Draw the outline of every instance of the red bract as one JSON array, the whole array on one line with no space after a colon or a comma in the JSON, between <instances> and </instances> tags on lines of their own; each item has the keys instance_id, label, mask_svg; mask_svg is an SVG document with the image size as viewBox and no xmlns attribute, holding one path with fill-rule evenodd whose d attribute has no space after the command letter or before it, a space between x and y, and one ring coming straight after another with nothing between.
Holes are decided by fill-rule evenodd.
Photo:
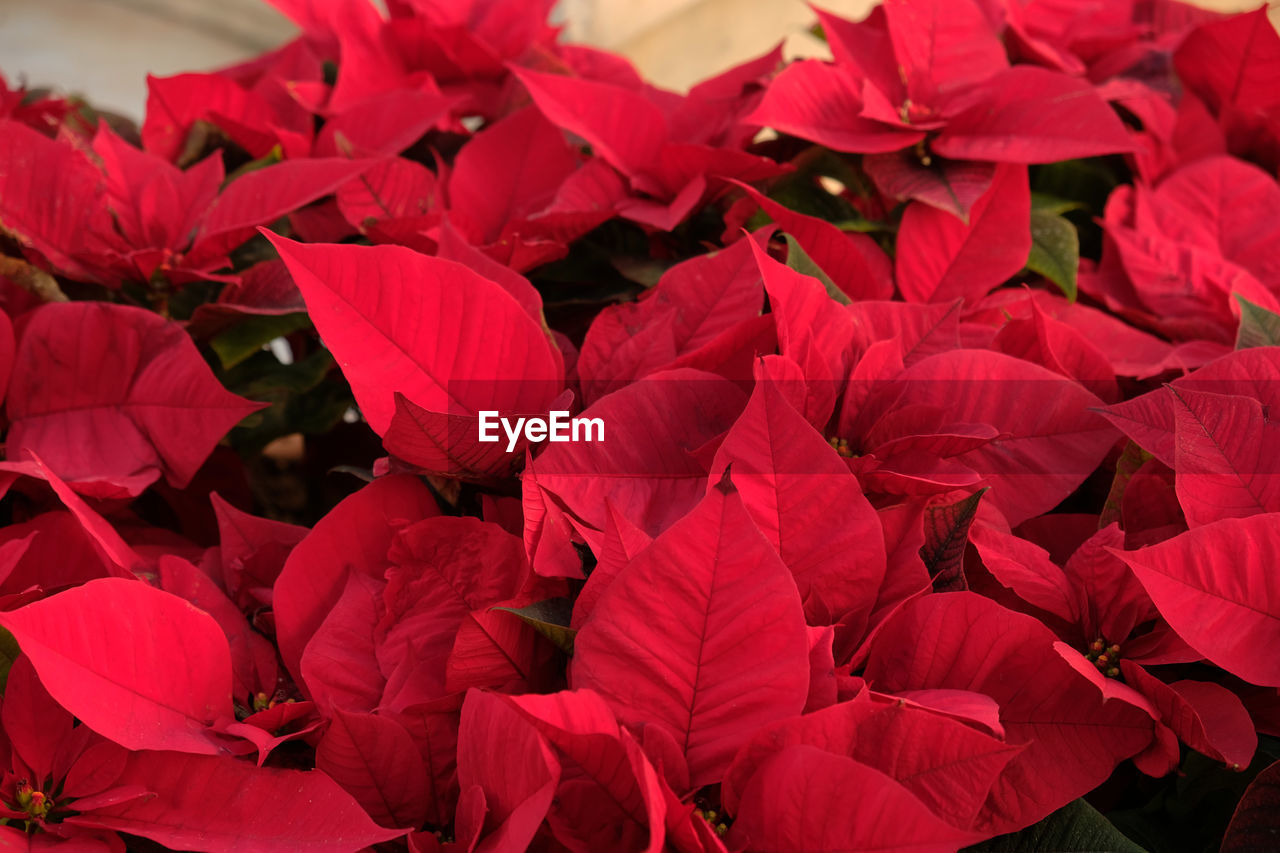
<instances>
[{"instance_id":1,"label":"red bract","mask_svg":"<svg viewBox=\"0 0 1280 853\"><path fill-rule=\"evenodd\" d=\"M21 460L23 451L38 453L64 480L106 480L136 492L163 474L172 485L185 487L216 443L233 425L261 406L223 390L181 329L141 309L105 304L48 304L27 316L14 362L20 370L6 400L11 426L7 443L9 458Z\"/></svg>"},{"instance_id":2,"label":"red bract","mask_svg":"<svg viewBox=\"0 0 1280 853\"><path fill-rule=\"evenodd\" d=\"M520 853L913 850L1023 849L1079 838L1099 849L1170 849L1234 849L1260 837L1280 721L1280 477L1279 42L1273 10L1226 17L1165 0L886 0L859 22L817 13L832 59L785 62L780 47L678 93L650 85L626 58L561 40L548 0L270 0L300 31L284 46L223 70L151 79L141 126L38 89L0 87L0 848L23 850L296 850ZM1225 813L1255 775L1231 829Z\"/></svg>"},{"instance_id":3,"label":"red bract","mask_svg":"<svg viewBox=\"0 0 1280 853\"><path fill-rule=\"evenodd\" d=\"M624 722L664 726L689 761L691 784L696 787L718 781L737 747L755 727L798 712L804 706L808 683L808 648L799 598L787 568L754 526L728 474L701 503L622 570L605 592L577 637L570 677L575 687L592 689L604 696ZM668 605L657 609L645 593L654 588L670 588L672 597Z\"/></svg>"},{"instance_id":4,"label":"red bract","mask_svg":"<svg viewBox=\"0 0 1280 853\"><path fill-rule=\"evenodd\" d=\"M1103 696L1054 651L1052 635L1037 620L1014 613L970 592L934 595L903 608L874 639L866 671L869 682L885 693L926 689L967 690L990 696L1000 705L1000 718L1010 743L1025 744L991 790L975 825L995 833L1031 823L1099 784L1121 760L1143 749L1152 738L1152 719L1133 707L1112 703L1103 705Z\"/></svg>"},{"instance_id":5,"label":"red bract","mask_svg":"<svg viewBox=\"0 0 1280 853\"><path fill-rule=\"evenodd\" d=\"M90 582L11 613L0 614L0 623L16 638L55 700L97 731L130 749L167 749L214 755L219 751L205 727L223 716L230 716L231 661L226 639L214 619L172 595L158 591L142 582L111 578ZM149 625L145 645L127 627L136 618Z\"/></svg>"}]
</instances>

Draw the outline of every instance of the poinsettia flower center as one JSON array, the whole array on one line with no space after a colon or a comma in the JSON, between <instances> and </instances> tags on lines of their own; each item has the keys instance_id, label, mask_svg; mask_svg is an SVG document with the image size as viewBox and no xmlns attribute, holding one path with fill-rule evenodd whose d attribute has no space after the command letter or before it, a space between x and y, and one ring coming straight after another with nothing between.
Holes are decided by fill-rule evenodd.
<instances>
[{"instance_id":1,"label":"poinsettia flower center","mask_svg":"<svg viewBox=\"0 0 1280 853\"><path fill-rule=\"evenodd\" d=\"M1121 674L1119 666L1121 651L1120 645L1108 643L1104 638L1098 637L1091 642L1084 653L1086 657L1105 677L1116 678Z\"/></svg>"},{"instance_id":2,"label":"poinsettia flower center","mask_svg":"<svg viewBox=\"0 0 1280 853\"><path fill-rule=\"evenodd\" d=\"M852 449L847 439L842 438L835 436L828 438L828 442L834 450L835 449L840 456L844 458L853 458L856 454Z\"/></svg>"},{"instance_id":3,"label":"poinsettia flower center","mask_svg":"<svg viewBox=\"0 0 1280 853\"><path fill-rule=\"evenodd\" d=\"M918 123L933 120L936 116L936 111L929 105L917 103L908 98L903 101L899 109L899 116L904 123Z\"/></svg>"},{"instance_id":4,"label":"poinsettia flower center","mask_svg":"<svg viewBox=\"0 0 1280 853\"><path fill-rule=\"evenodd\" d=\"M31 819L43 822L54 806L54 799L41 790L33 787L27 780L23 779L18 784L16 791L17 810L24 811L29 815Z\"/></svg>"},{"instance_id":5,"label":"poinsettia flower center","mask_svg":"<svg viewBox=\"0 0 1280 853\"><path fill-rule=\"evenodd\" d=\"M696 809L694 814L708 823L717 836L722 837L728 833L730 819L714 810L710 810Z\"/></svg>"},{"instance_id":6,"label":"poinsettia flower center","mask_svg":"<svg viewBox=\"0 0 1280 853\"><path fill-rule=\"evenodd\" d=\"M914 151L915 155L922 166L928 167L932 166L932 157L928 147L926 140L922 140L915 144Z\"/></svg>"}]
</instances>

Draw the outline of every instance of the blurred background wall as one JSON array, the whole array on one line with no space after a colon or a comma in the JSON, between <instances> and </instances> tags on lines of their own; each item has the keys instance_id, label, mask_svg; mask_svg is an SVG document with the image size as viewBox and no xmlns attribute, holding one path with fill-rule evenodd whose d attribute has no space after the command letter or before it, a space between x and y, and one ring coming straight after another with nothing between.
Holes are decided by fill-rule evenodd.
<instances>
[{"instance_id":1,"label":"blurred background wall","mask_svg":"<svg viewBox=\"0 0 1280 853\"><path fill-rule=\"evenodd\" d=\"M291 37L292 26L261 0L0 0L0 69L9 79L79 93L101 107L138 118L145 102L145 76L215 68L261 52ZM653 82L679 90L733 63L759 54L785 38L789 56L822 54L822 45L803 31L812 23L812 13L801 0L562 0L556 16L567 25L567 38L617 51L631 58ZM820 6L848 16L861 16L876 0L818 0ZM1257 7L1263 0L1195 0L1201 5L1228 10Z\"/></svg>"}]
</instances>

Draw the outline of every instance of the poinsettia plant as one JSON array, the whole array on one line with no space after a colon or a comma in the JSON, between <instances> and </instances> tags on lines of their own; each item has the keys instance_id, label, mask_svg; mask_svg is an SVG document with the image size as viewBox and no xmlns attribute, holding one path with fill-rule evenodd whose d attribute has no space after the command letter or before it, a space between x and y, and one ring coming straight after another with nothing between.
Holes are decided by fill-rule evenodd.
<instances>
[{"instance_id":1,"label":"poinsettia plant","mask_svg":"<svg viewBox=\"0 0 1280 853\"><path fill-rule=\"evenodd\" d=\"M272 0L300 29L288 45L224 70L153 79L140 126L59 95L0 84L0 847L16 850L480 851L1263 850L1275 833L1280 720L1280 259L1280 38L1266 9L1226 17L1168 0L886 0L860 21L817 12L829 57L786 62L778 49L677 94L648 84L623 57L562 41L548 0Z\"/></svg>"}]
</instances>

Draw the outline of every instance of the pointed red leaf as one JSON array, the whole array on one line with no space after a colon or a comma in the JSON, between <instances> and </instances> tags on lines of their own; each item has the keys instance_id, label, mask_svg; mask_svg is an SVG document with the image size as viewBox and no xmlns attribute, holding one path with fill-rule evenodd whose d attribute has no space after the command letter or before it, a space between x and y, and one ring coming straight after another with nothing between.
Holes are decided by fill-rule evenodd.
<instances>
[{"instance_id":1,"label":"pointed red leaf","mask_svg":"<svg viewBox=\"0 0 1280 853\"><path fill-rule=\"evenodd\" d=\"M1139 551L1114 552L1132 568L1169 624L1195 650L1228 671L1257 685L1280 687L1280 659L1263 651L1280 644L1280 574L1272 570L1280 558L1280 514L1272 513L1213 522Z\"/></svg>"},{"instance_id":2,"label":"pointed red leaf","mask_svg":"<svg viewBox=\"0 0 1280 853\"><path fill-rule=\"evenodd\" d=\"M426 215L437 203L438 188L435 174L422 164L401 157L391 157L377 163L358 176L339 187L336 194L336 202L340 211L350 224L364 231L370 224L386 220L409 219Z\"/></svg>"},{"instance_id":3,"label":"pointed red leaf","mask_svg":"<svg viewBox=\"0 0 1280 853\"><path fill-rule=\"evenodd\" d=\"M909 413L911 406L938 407L943 424L985 424L994 429L999 436L953 458L984 477L992 488L986 496L1014 525L1050 510L1070 494L1098 467L1116 438L1114 429L1088 409L1099 406L1101 401L1078 384L1034 364L985 350L955 350L922 360L906 370L883 390L896 396L895 408ZM910 436L917 430L904 426L900 430Z\"/></svg>"},{"instance_id":4,"label":"pointed red leaf","mask_svg":"<svg viewBox=\"0 0 1280 853\"><path fill-rule=\"evenodd\" d=\"M252 236L255 228L269 223L305 205L333 192L372 165L372 161L355 161L342 158L317 158L285 162L250 172L234 180L224 188L211 207L192 245L192 262L217 258Z\"/></svg>"},{"instance_id":5,"label":"pointed red leaf","mask_svg":"<svg viewBox=\"0 0 1280 853\"><path fill-rule=\"evenodd\" d=\"M12 424L7 441L9 459L22 459L21 450L35 451L62 479L125 479L145 473L157 476L162 472L170 484L183 488L226 432L244 417L264 406L229 393L219 384L185 332L179 326L143 309L97 302L45 304L31 315L21 335L7 405Z\"/></svg>"},{"instance_id":6,"label":"pointed red leaf","mask_svg":"<svg viewBox=\"0 0 1280 853\"><path fill-rule=\"evenodd\" d=\"M597 315L584 340L578 366L588 403L632 380L663 367L676 358L691 353L715 341L742 322L759 316L763 308L763 286L749 244L763 238L759 233L749 240L740 240L721 251L689 259L668 269L654 287L633 303L608 307Z\"/></svg>"},{"instance_id":7,"label":"pointed red leaf","mask_svg":"<svg viewBox=\"0 0 1280 853\"><path fill-rule=\"evenodd\" d=\"M1025 167L1003 165L997 168L990 187L972 206L966 223L953 214L919 202L912 202L907 206L899 234L896 273L899 289L907 302L950 302L961 297L972 304L1025 266L1031 246L1030 221L1030 198Z\"/></svg>"},{"instance_id":8,"label":"pointed red leaf","mask_svg":"<svg viewBox=\"0 0 1280 853\"><path fill-rule=\"evenodd\" d=\"M473 415L484 409L521 413L540 412L562 389L563 369L546 336L520 304L501 287L461 265L394 246L304 245L272 236L274 243L306 298L311 319L341 365L365 417L379 435L386 433L394 412L394 392L399 391L416 404L436 412ZM377 288L367 286L372 277L380 282Z\"/></svg>"},{"instance_id":9,"label":"pointed red leaf","mask_svg":"<svg viewBox=\"0 0 1280 853\"><path fill-rule=\"evenodd\" d=\"M928 595L909 603L892 616L873 640L865 677L884 693L924 689L970 690L988 695L998 703L1008 743L1026 745L998 779L975 826L990 833L1006 832L1031 824L1103 782L1120 761L1144 748L1151 741L1153 720L1143 711L1125 703L1104 703L1101 694L1054 651L1055 636L1036 619L1004 609L988 599L968 592Z\"/></svg>"},{"instance_id":10,"label":"pointed red leaf","mask_svg":"<svg viewBox=\"0 0 1280 853\"><path fill-rule=\"evenodd\" d=\"M827 709L763 727L736 756L722 788L725 806L736 812L738 798L761 762L774 752L795 744L807 744L833 754L845 756L882 772L909 790L940 817L961 830L970 827L994 781L1021 748L1006 743L967 724L917 705L864 690L852 700Z\"/></svg>"},{"instance_id":11,"label":"pointed red leaf","mask_svg":"<svg viewBox=\"0 0 1280 853\"><path fill-rule=\"evenodd\" d=\"M57 704L40 681L29 657L21 654L12 664L6 675L4 701L0 714L5 734L12 748L38 781L50 776L60 780L65 775L74 756L66 754L73 741L73 715Z\"/></svg>"},{"instance_id":12,"label":"pointed red leaf","mask_svg":"<svg viewBox=\"0 0 1280 853\"><path fill-rule=\"evenodd\" d=\"M635 91L607 83L515 68L513 72L529 92L538 108L551 123L582 138L590 145L595 153L628 176L638 175L656 161L667 138L666 120L659 108Z\"/></svg>"},{"instance_id":13,"label":"pointed red leaf","mask_svg":"<svg viewBox=\"0 0 1280 853\"><path fill-rule=\"evenodd\" d=\"M1188 35L1175 53L1174 62L1179 78L1186 87L1197 94L1216 113L1237 109L1248 112L1260 111L1280 103L1280 40L1265 8L1204 24Z\"/></svg>"},{"instance_id":14,"label":"pointed red leaf","mask_svg":"<svg viewBox=\"0 0 1280 853\"><path fill-rule=\"evenodd\" d=\"M113 226L106 206L100 203L102 177L91 162L71 145L54 141L19 122L3 121L0 125L0 226L21 244L41 254L58 270L91 281L94 275L73 258L78 253L109 248L104 237L111 234Z\"/></svg>"},{"instance_id":15,"label":"pointed red leaf","mask_svg":"<svg viewBox=\"0 0 1280 853\"><path fill-rule=\"evenodd\" d=\"M375 640L378 667L386 681L381 704L397 710L418 702L434 700L447 693L448 662L462 623L471 611L484 610L514 597L524 584L528 571L521 540L496 525L471 518L439 517L405 527L393 541L389 557L394 566L386 572L386 583L378 598L378 618L352 627ZM520 654L514 664L532 671L535 665ZM495 618L511 619L516 625L517 636L525 626L509 614L494 614ZM315 661L314 672L333 677L322 661ZM531 637L525 651L530 658L540 646ZM488 637L491 642L505 641L515 652L518 640ZM313 646L309 646L302 659L306 671Z\"/></svg>"},{"instance_id":16,"label":"pointed red leaf","mask_svg":"<svg viewBox=\"0 0 1280 853\"><path fill-rule=\"evenodd\" d=\"M158 561L161 588L188 601L214 618L227 638L232 660L234 697L247 704L257 693L274 694L277 684L276 650L267 638L251 629L246 617L209 576L187 561L166 553Z\"/></svg>"},{"instance_id":17,"label":"pointed red leaf","mask_svg":"<svg viewBox=\"0 0 1280 853\"><path fill-rule=\"evenodd\" d=\"M655 771L640 747L625 729L621 729L602 697L588 690L506 698L564 758L564 766L580 768L582 775L559 787L558 802L548 820L554 832L567 834L580 844L598 834L596 849L605 844L656 853L663 849L666 806Z\"/></svg>"},{"instance_id":18,"label":"pointed red leaf","mask_svg":"<svg viewBox=\"0 0 1280 853\"><path fill-rule=\"evenodd\" d=\"M808 644L799 597L789 571L751 521L738 494L726 477L690 514L670 528L632 562L608 588L578 636L570 675L573 686L593 688L607 699L624 722L658 722L674 735L688 756L693 786L717 782L735 751L756 726L800 712L808 692ZM651 594L656 588L670 591L659 598Z\"/></svg>"},{"instance_id":19,"label":"pointed red leaf","mask_svg":"<svg viewBox=\"0 0 1280 853\"><path fill-rule=\"evenodd\" d=\"M883 535L878 518L855 478L823 437L788 402L773 381L760 380L747 406L718 449L711 473L714 480L731 468L733 481L750 516L777 551L794 576L811 623L819 612L836 621L856 610L858 621L864 621L873 605L885 565ZM838 522L827 514L832 508L838 508Z\"/></svg>"},{"instance_id":20,"label":"pointed red leaf","mask_svg":"<svg viewBox=\"0 0 1280 853\"><path fill-rule=\"evenodd\" d=\"M839 380L848 374L850 356L849 344L854 334L854 320L840 303L836 302L817 279L800 273L776 261L753 243L752 250L764 281L777 331L779 353L800 365L809 386L803 412L808 420L817 426L824 425L830 417L834 404Z\"/></svg>"},{"instance_id":21,"label":"pointed red leaf","mask_svg":"<svg viewBox=\"0 0 1280 853\"><path fill-rule=\"evenodd\" d=\"M801 60L790 65L771 82L759 106L743 119L744 123L764 126L840 151L871 154L895 151L912 146L925 138L924 132L901 129L862 116L862 77L847 68L814 60Z\"/></svg>"},{"instance_id":22,"label":"pointed red leaf","mask_svg":"<svg viewBox=\"0 0 1280 853\"><path fill-rule=\"evenodd\" d=\"M222 569L222 582L228 594L244 609L251 602L266 604L271 603L271 591L292 548L310 532L304 527L254 516L235 507L215 492L208 495L217 521L219 537L219 558Z\"/></svg>"},{"instance_id":23,"label":"pointed red leaf","mask_svg":"<svg viewBox=\"0 0 1280 853\"><path fill-rule=\"evenodd\" d=\"M349 851L400 837L404 831L378 828L349 795L323 772L265 768L224 756L192 756L169 752L144 751L131 754L117 785L138 784L153 795L67 818L69 824L120 831L150 839L171 848L212 853L229 849L257 853L272 853L286 849Z\"/></svg>"},{"instance_id":24,"label":"pointed red leaf","mask_svg":"<svg viewBox=\"0 0 1280 853\"><path fill-rule=\"evenodd\" d=\"M1126 681L1145 695L1160 714L1161 721L1172 729L1182 742L1205 755L1223 762L1232 769L1238 771L1248 767L1258 746L1258 738L1251 717L1238 697L1228 689L1212 682L1185 680L1167 684L1151 675L1139 665L1127 660L1121 660L1121 668Z\"/></svg>"},{"instance_id":25,"label":"pointed red leaf","mask_svg":"<svg viewBox=\"0 0 1280 853\"><path fill-rule=\"evenodd\" d=\"M970 0L889 0L884 7L887 25L895 56L910 100L927 106L954 90L968 90L1009 67L1005 49L980 3Z\"/></svg>"},{"instance_id":26,"label":"pointed red leaf","mask_svg":"<svg viewBox=\"0 0 1280 853\"><path fill-rule=\"evenodd\" d=\"M94 730L130 749L169 749L211 754L219 750L205 734L205 725L222 716L231 716L231 660L225 636L214 619L181 599L137 581L109 578L93 581L0 616L0 623L14 635L55 699Z\"/></svg>"},{"instance_id":27,"label":"pointed red leaf","mask_svg":"<svg viewBox=\"0 0 1280 853\"><path fill-rule=\"evenodd\" d=\"M794 211L770 199L746 184L735 181L778 226L795 238L810 257L842 291L855 301L870 299L890 299L893 294L892 270L889 258L871 238L864 234L844 232L826 220Z\"/></svg>"},{"instance_id":28,"label":"pointed red leaf","mask_svg":"<svg viewBox=\"0 0 1280 853\"><path fill-rule=\"evenodd\" d=\"M1258 401L1246 397L1183 389L1171 385L1166 388L1172 397L1175 416L1175 439L1174 462L1178 497L1189 524L1193 528L1222 518L1241 517L1280 510L1280 427L1268 421L1263 407Z\"/></svg>"},{"instance_id":29,"label":"pointed red leaf","mask_svg":"<svg viewBox=\"0 0 1280 853\"><path fill-rule=\"evenodd\" d=\"M551 203L564 180L577 168L579 159L561 131L534 108L527 108L487 127L469 140L457 154L449 180L450 215L476 245L498 240L505 226L540 212Z\"/></svg>"},{"instance_id":30,"label":"pointed red leaf","mask_svg":"<svg viewBox=\"0 0 1280 853\"><path fill-rule=\"evenodd\" d=\"M988 190L997 168L993 162L941 161L925 166L912 150L882 154L864 156L862 161L864 169L882 193L900 201L917 200L949 213L967 223L972 206Z\"/></svg>"},{"instance_id":31,"label":"pointed red leaf","mask_svg":"<svg viewBox=\"0 0 1280 853\"><path fill-rule=\"evenodd\" d=\"M958 96L956 103L948 104L948 111L956 111L930 147L936 154L957 159L1033 164L1132 151L1130 138L1118 116L1089 82L1042 68L1022 64L987 79L982 86Z\"/></svg>"},{"instance_id":32,"label":"pointed red leaf","mask_svg":"<svg viewBox=\"0 0 1280 853\"><path fill-rule=\"evenodd\" d=\"M948 825L914 795L880 771L843 756L834 755L812 746L800 744L785 748L764 761L744 789L738 815L729 835L729 844L764 853L790 853L797 850L818 853L857 850L897 851L917 853L949 853L984 836Z\"/></svg>"},{"instance_id":33,"label":"pointed red leaf","mask_svg":"<svg viewBox=\"0 0 1280 853\"><path fill-rule=\"evenodd\" d=\"M417 827L427 818L428 799L427 779L421 758L408 732L399 723L387 717L368 714L350 713L335 708L328 727L316 748L316 767L327 774L355 799L374 821L386 827Z\"/></svg>"},{"instance_id":34,"label":"pointed red leaf","mask_svg":"<svg viewBox=\"0 0 1280 853\"><path fill-rule=\"evenodd\" d=\"M712 374L685 369L658 372L604 397L581 413L581 418L600 418L606 426L605 441L552 444L536 458L536 480L526 467L524 478L526 501L526 538L534 567L538 566L545 520L529 516L529 498L535 491L550 496L572 515L575 531L596 548L607 524L605 501L607 497L624 517L647 534L656 535L686 513L705 492L708 460L694 453L710 445L731 426L745 403L745 395L735 384Z\"/></svg>"},{"instance_id":35,"label":"pointed red leaf","mask_svg":"<svg viewBox=\"0 0 1280 853\"><path fill-rule=\"evenodd\" d=\"M484 853L525 849L533 839L552 803L560 777L560 765L547 743L527 719L503 700L484 692L470 691L462 707L458 762L458 779L463 792L476 785L482 789L488 812L483 820L486 831L477 851Z\"/></svg>"}]
</instances>

